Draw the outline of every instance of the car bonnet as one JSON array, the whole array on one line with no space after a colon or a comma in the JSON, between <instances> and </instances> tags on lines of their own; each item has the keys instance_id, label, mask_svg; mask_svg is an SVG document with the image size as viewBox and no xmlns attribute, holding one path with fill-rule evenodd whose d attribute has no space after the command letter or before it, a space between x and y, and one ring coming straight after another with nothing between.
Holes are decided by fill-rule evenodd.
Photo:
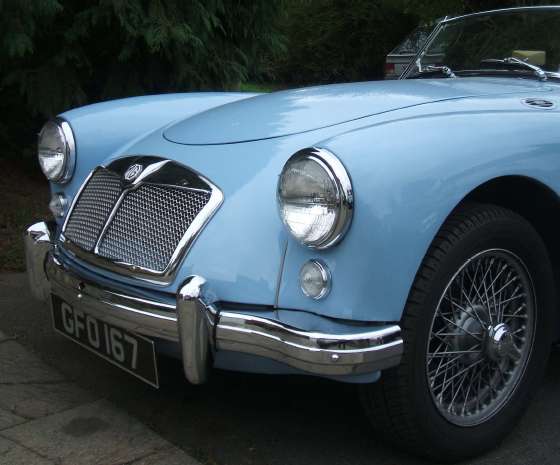
<instances>
[{"instance_id":1,"label":"car bonnet","mask_svg":"<svg viewBox=\"0 0 560 465\"><path fill-rule=\"evenodd\" d=\"M425 79L369 82L323 86L284 91L261 95L217 107L194 115L174 124L165 130L164 137L172 142L189 145L231 144L279 137L311 131L400 109L443 100L548 90L546 86L537 81L522 79L494 78L459 78L455 79Z\"/></svg>"}]
</instances>

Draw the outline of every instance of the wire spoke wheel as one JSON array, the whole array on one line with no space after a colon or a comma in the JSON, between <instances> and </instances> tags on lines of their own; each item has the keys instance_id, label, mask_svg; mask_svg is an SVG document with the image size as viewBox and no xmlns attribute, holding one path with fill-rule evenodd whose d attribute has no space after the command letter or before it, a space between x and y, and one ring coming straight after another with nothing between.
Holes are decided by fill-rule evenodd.
<instances>
[{"instance_id":1,"label":"wire spoke wheel","mask_svg":"<svg viewBox=\"0 0 560 465\"><path fill-rule=\"evenodd\" d=\"M526 219L514 212L496 205L467 202L451 213L438 232L427 252L410 291L401 321L404 349L401 364L384 372L378 383L360 387L363 404L378 435L409 451L429 459L430 463L458 462L490 450L503 440L530 404L532 396L537 392L546 369L552 341L556 334L556 285L550 256L542 237Z\"/></svg>"},{"instance_id":2,"label":"wire spoke wheel","mask_svg":"<svg viewBox=\"0 0 560 465\"><path fill-rule=\"evenodd\" d=\"M458 426L474 426L486 421L499 412L515 390L526 368L532 349L536 325L535 293L529 272L521 259L511 252L500 249L492 249L478 253L463 264L447 285L440 299L432 321L426 355L426 373L431 396L439 412L450 422Z\"/></svg>"}]
</instances>

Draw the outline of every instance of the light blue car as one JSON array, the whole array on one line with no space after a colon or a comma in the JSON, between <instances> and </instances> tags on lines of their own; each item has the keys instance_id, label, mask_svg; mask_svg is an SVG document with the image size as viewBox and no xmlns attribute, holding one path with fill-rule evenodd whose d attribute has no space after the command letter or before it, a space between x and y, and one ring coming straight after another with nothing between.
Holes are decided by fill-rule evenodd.
<instances>
[{"instance_id":1,"label":"light blue car","mask_svg":"<svg viewBox=\"0 0 560 465\"><path fill-rule=\"evenodd\" d=\"M167 94L110 101L68 111L44 126L39 137L39 164L51 183L53 221L34 224L25 233L28 271L33 295L49 302L56 331L152 385L158 386L157 353L179 356L189 383L203 384L213 368L269 374L305 374L358 384L364 405L378 434L415 453L440 460L456 460L484 452L505 436L528 405L546 367L551 344L558 339L560 326L556 296L560 275L560 6L502 10L442 20L400 80L331 85L259 95L242 93Z\"/></svg>"}]
</instances>

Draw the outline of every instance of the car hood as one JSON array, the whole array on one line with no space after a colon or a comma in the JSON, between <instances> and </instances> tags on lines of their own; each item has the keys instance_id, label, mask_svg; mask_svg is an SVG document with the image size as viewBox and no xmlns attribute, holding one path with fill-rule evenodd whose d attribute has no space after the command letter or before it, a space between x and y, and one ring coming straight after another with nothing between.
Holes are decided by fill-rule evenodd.
<instances>
[{"instance_id":1,"label":"car hood","mask_svg":"<svg viewBox=\"0 0 560 465\"><path fill-rule=\"evenodd\" d=\"M492 96L513 93L522 93L548 90L547 86L537 81L506 78L461 78L457 79L440 79L385 81L330 85L277 92L258 96L224 105L202 112L176 123L165 130L164 137L172 142L189 145L205 145L239 143L279 137L306 132L408 107L439 101L469 97Z\"/></svg>"}]
</instances>

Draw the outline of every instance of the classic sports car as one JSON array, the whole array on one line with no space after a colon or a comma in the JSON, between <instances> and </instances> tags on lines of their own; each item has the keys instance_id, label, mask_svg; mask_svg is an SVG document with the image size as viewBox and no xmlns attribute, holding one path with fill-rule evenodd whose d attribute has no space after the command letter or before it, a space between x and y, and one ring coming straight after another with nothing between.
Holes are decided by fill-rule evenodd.
<instances>
[{"instance_id":1,"label":"classic sports car","mask_svg":"<svg viewBox=\"0 0 560 465\"><path fill-rule=\"evenodd\" d=\"M154 386L158 386L157 352L177 355L182 360L185 376L192 383L205 383L212 368L272 374L307 374L358 384L364 406L378 432L414 452L438 459L454 460L483 452L501 440L526 408L546 367L551 344L560 337L556 292L560 277L560 109L560 6L511 9L443 19L400 80L324 86L259 95L238 93L169 94L110 101L69 111L45 125L39 136L38 153L41 168L51 183L54 221L35 224L26 233L28 272L33 293L50 304L55 330ZM442 62L427 65L422 60L438 51Z\"/></svg>"}]
</instances>

